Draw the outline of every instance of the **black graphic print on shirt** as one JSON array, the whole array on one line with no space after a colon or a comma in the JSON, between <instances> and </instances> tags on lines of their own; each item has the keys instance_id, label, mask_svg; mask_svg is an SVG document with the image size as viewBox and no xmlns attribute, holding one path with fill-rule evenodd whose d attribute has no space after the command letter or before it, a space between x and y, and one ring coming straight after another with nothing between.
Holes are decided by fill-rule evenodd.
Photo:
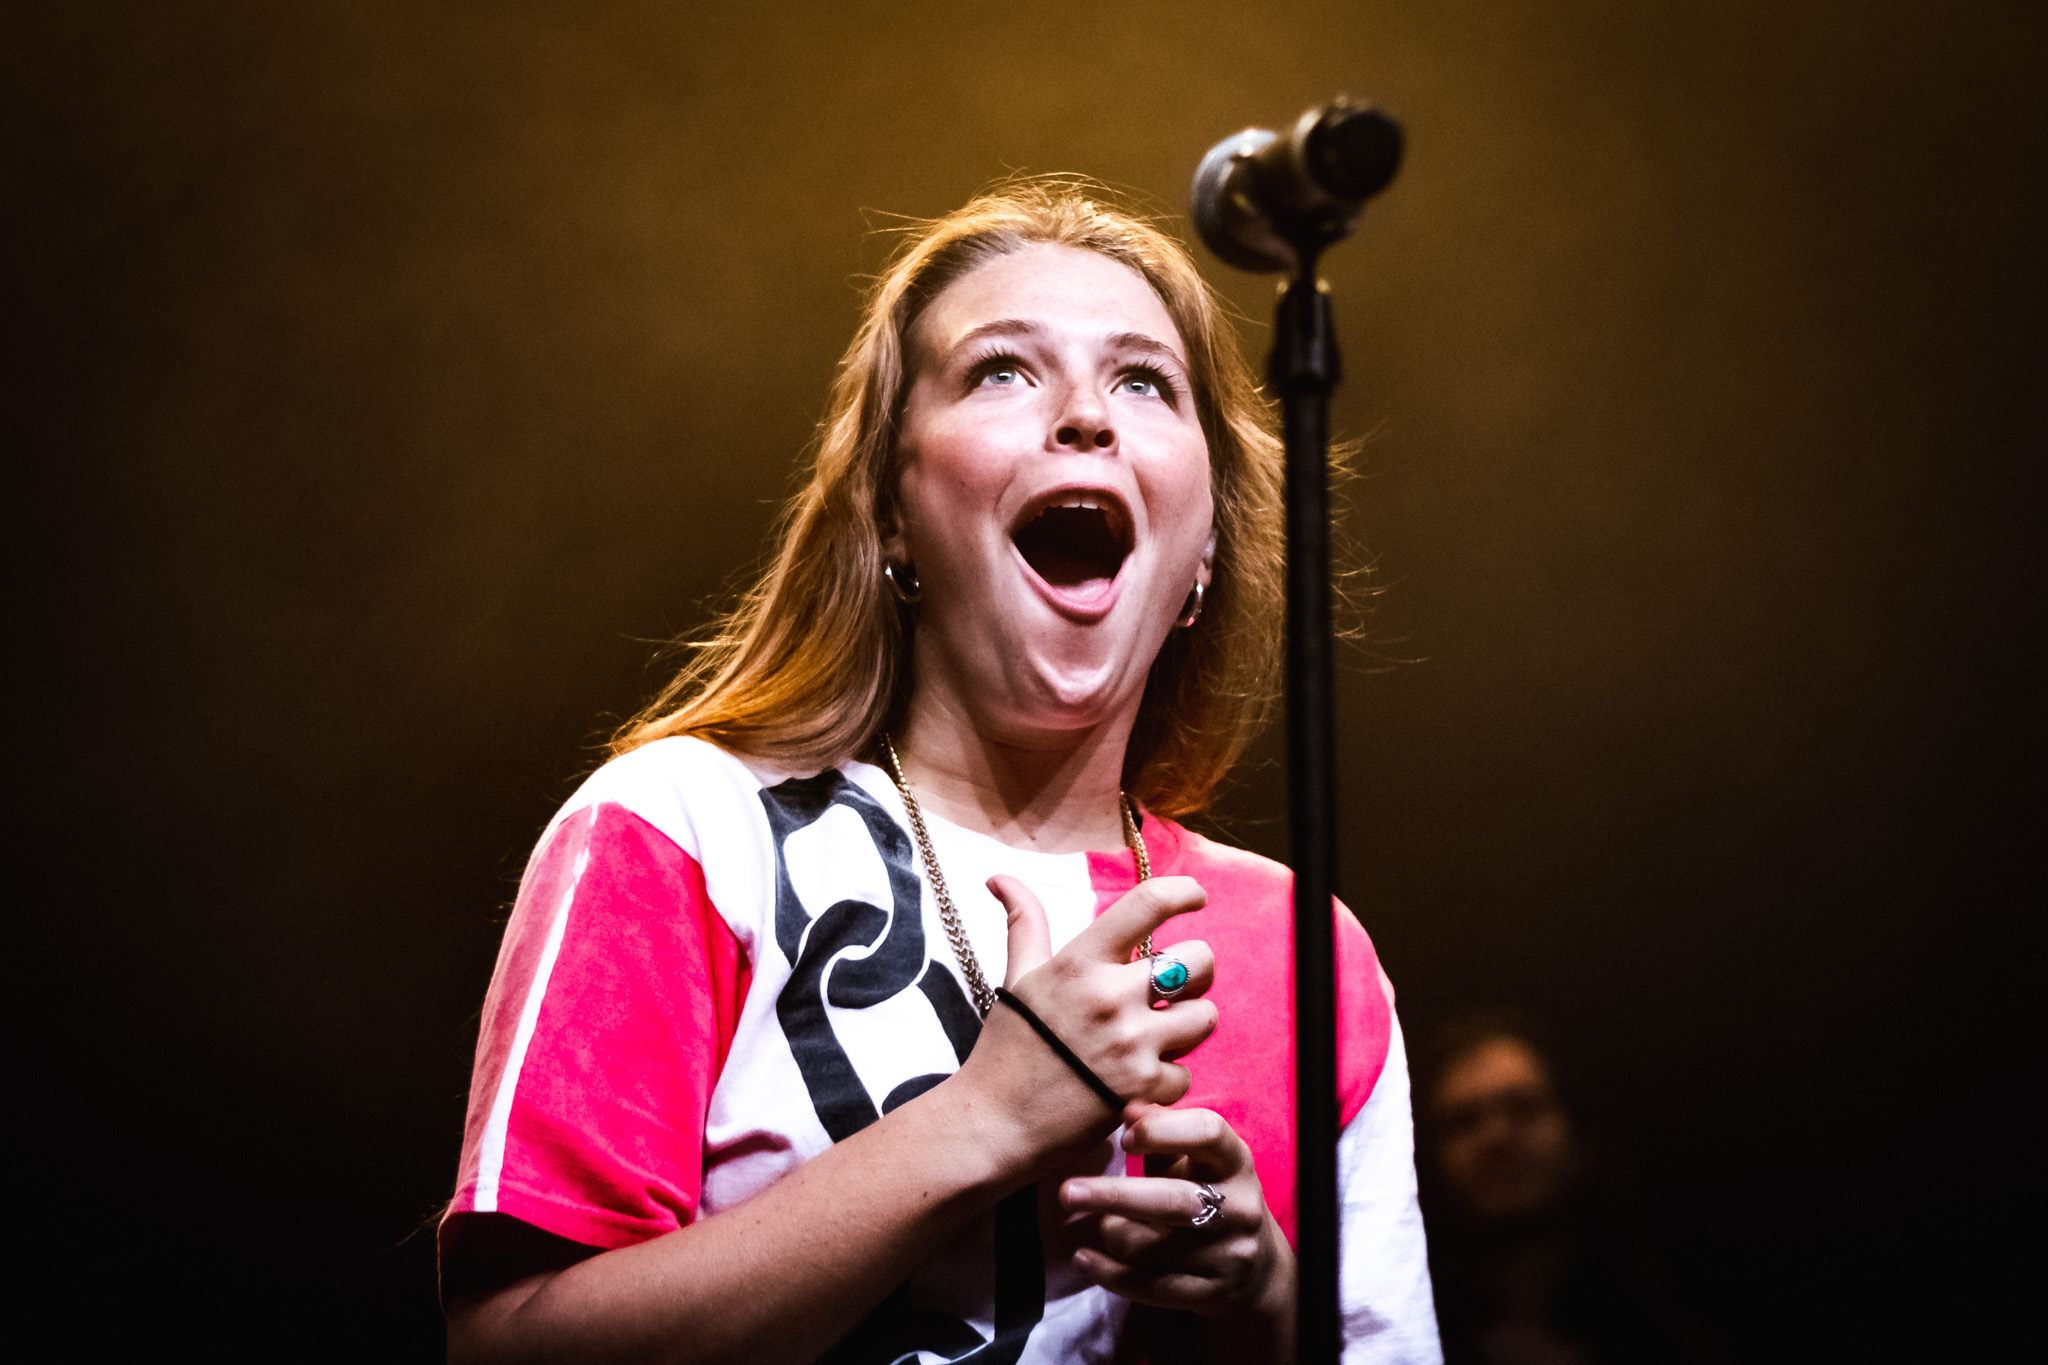
<instances>
[{"instance_id":1,"label":"black graphic print on shirt","mask_svg":"<svg viewBox=\"0 0 2048 1365\"><path fill-rule=\"evenodd\" d=\"M873 797L832 769L813 777L789 780L760 792L776 849L775 933L793 971L776 1003L777 1016L819 1119L834 1142L841 1141L945 1079L946 1071L919 1075L894 1085L878 1108L825 1009L857 1010L874 1007L915 986L925 995L956 1059L965 1061L981 1025L956 975L928 954L921 895L910 838ZM988 1340L959 1317L915 1303L905 1287L892 1294L824 1358L833 1365L910 1361L920 1349L977 1365L1013 1365L1044 1311L1045 1275L1034 1187L1026 1187L1001 1200L995 1215L994 1339ZM837 805L857 815L885 870L890 903L886 908L855 897L838 899L814 915L798 894L789 866L788 840L827 815Z\"/></svg>"}]
</instances>

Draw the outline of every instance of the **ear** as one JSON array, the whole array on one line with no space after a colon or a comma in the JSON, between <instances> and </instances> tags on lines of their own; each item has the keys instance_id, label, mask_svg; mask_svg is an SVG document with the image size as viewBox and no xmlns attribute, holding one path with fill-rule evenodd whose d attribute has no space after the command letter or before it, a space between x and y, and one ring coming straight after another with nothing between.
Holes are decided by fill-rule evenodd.
<instances>
[{"instance_id":1,"label":"ear","mask_svg":"<svg viewBox=\"0 0 2048 1365\"><path fill-rule=\"evenodd\" d=\"M1202 585L1205 591L1212 584L1213 566L1217 539L1215 530L1212 526L1198 569L1197 581Z\"/></svg>"},{"instance_id":2,"label":"ear","mask_svg":"<svg viewBox=\"0 0 2048 1365\"><path fill-rule=\"evenodd\" d=\"M909 554L896 498L890 495L884 501L878 516L878 528L881 534L880 549L885 563L906 564L912 558Z\"/></svg>"}]
</instances>

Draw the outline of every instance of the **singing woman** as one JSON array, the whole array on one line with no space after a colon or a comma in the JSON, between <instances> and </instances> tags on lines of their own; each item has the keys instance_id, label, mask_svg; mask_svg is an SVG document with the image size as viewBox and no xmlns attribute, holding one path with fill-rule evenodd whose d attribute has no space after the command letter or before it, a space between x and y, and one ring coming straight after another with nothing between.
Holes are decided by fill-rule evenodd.
<instances>
[{"instance_id":1,"label":"singing woman","mask_svg":"<svg viewBox=\"0 0 2048 1365\"><path fill-rule=\"evenodd\" d=\"M1280 446L1226 321L1179 244L1075 180L1013 182L915 233L874 287L768 571L548 826L526 870L486 999L456 1193L440 1232L452 1360L1161 1362L1192 1346L1214 1361L1289 1360L1295 1287L1289 874L1176 824L1207 801L1267 709L1278 662ZM1345 1359L1434 1363L1439 1357L1414 1186L1407 1074L1389 986L1358 921L1337 905Z\"/></svg>"}]
</instances>

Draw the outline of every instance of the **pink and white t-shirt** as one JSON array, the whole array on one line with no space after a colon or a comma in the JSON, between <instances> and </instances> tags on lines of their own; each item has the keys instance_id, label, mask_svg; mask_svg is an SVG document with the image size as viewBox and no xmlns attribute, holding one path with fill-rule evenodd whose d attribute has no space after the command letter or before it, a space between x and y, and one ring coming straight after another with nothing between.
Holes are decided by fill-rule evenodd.
<instances>
[{"instance_id":1,"label":"pink and white t-shirt","mask_svg":"<svg viewBox=\"0 0 2048 1365\"><path fill-rule=\"evenodd\" d=\"M701 740L677 738L646 745L598 769L552 821L526 871L485 1004L456 1193L441 1231L444 1256L469 1214L502 1214L584 1247L610 1249L650 1239L732 1206L953 1073L980 1030L891 781L863 762L800 777L763 769ZM1192 875L1208 890L1207 907L1167 922L1155 944L1202 938L1215 949L1219 1030L1184 1060L1195 1080L1182 1106L1216 1109L1251 1145L1268 1202L1290 1239L1294 1233L1290 879L1285 869L1148 815L1142 826L1154 875ZM1414 1178L1406 1066L1387 984L1362 928L1337 909L1345 1360L1440 1361ZM1023 1189L931 1260L826 1357L833 1362L1061 1362L1110 1360L1128 1304L1073 1273L1067 1248L1045 1245L1036 1190ZM983 884L998 872L1020 877L1044 902L1056 951L1137 881L1131 854L1025 852L927 815L934 850L986 975L1002 980L1007 950L1006 916ZM1138 1169L1111 1143L1104 1172Z\"/></svg>"}]
</instances>

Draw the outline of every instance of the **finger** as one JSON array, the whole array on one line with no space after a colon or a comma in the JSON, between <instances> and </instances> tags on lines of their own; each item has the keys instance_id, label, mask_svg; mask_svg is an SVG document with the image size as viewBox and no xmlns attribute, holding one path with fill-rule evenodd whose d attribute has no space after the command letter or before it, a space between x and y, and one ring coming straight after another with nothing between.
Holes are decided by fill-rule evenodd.
<instances>
[{"instance_id":1,"label":"finger","mask_svg":"<svg viewBox=\"0 0 2048 1365\"><path fill-rule=\"evenodd\" d=\"M1177 1271L1157 1272L1143 1270L1123 1264L1102 1251L1084 1247L1074 1252L1072 1264L1090 1281L1131 1300L1165 1308L1198 1310L1216 1302L1225 1293L1225 1287L1210 1277Z\"/></svg>"},{"instance_id":2,"label":"finger","mask_svg":"<svg viewBox=\"0 0 2048 1365\"><path fill-rule=\"evenodd\" d=\"M1140 1099L1132 1099L1127 1102L1122 1114L1122 1119L1127 1128L1140 1122L1146 1115L1161 1107L1148 1100Z\"/></svg>"},{"instance_id":3,"label":"finger","mask_svg":"<svg viewBox=\"0 0 2048 1365\"><path fill-rule=\"evenodd\" d=\"M999 875L988 879L987 888L1007 910L1008 952L1004 984L1006 988L1014 987L1020 977L1048 960L1051 955L1049 927L1044 909L1035 894L1018 877Z\"/></svg>"},{"instance_id":4,"label":"finger","mask_svg":"<svg viewBox=\"0 0 2048 1365\"><path fill-rule=\"evenodd\" d=\"M1209 1109L1173 1109L1157 1108L1148 1110L1127 1126L1122 1139L1126 1151L1149 1155L1187 1157L1213 1179L1230 1179L1252 1165L1251 1149L1220 1115Z\"/></svg>"},{"instance_id":5,"label":"finger","mask_svg":"<svg viewBox=\"0 0 2048 1365\"><path fill-rule=\"evenodd\" d=\"M1221 1221L1198 1228L1174 1227L1107 1215L1093 1221L1088 1235L1073 1242L1075 1248L1090 1247L1128 1266L1159 1271L1176 1270L1240 1284L1259 1257L1258 1223L1225 1225Z\"/></svg>"},{"instance_id":6,"label":"finger","mask_svg":"<svg viewBox=\"0 0 2048 1365\"><path fill-rule=\"evenodd\" d=\"M1191 1228L1207 1207L1196 1184L1182 1179L1138 1177L1093 1177L1066 1181L1060 1189L1061 1204L1068 1212L1113 1215L1168 1227Z\"/></svg>"},{"instance_id":7,"label":"finger","mask_svg":"<svg viewBox=\"0 0 2048 1365\"><path fill-rule=\"evenodd\" d=\"M1186 984L1173 998L1182 999L1200 996L1206 993L1213 983L1216 969L1215 955L1207 943L1197 938L1157 948L1157 955L1178 960L1186 969L1188 974ZM1153 966L1148 960L1141 959L1135 965L1141 969L1149 991Z\"/></svg>"},{"instance_id":8,"label":"finger","mask_svg":"<svg viewBox=\"0 0 2048 1365\"><path fill-rule=\"evenodd\" d=\"M1092 1235L1077 1241L1076 1247L1087 1246L1104 1253L1127 1266L1211 1273L1217 1268L1190 1246L1191 1239L1200 1239L1207 1230L1195 1231L1116 1216L1108 1216L1093 1220Z\"/></svg>"},{"instance_id":9,"label":"finger","mask_svg":"<svg viewBox=\"0 0 2048 1365\"><path fill-rule=\"evenodd\" d=\"M1158 1032L1154 1036L1162 1059L1178 1058L1191 1051L1215 1031L1220 1017L1217 1005L1206 999L1177 1001L1165 1009L1151 1011Z\"/></svg>"},{"instance_id":10,"label":"finger","mask_svg":"<svg viewBox=\"0 0 2048 1365\"><path fill-rule=\"evenodd\" d=\"M1103 913L1069 947L1099 961L1126 963L1146 938L1174 916L1200 909L1206 904L1206 892L1195 879L1179 876L1153 878L1140 883Z\"/></svg>"},{"instance_id":11,"label":"finger","mask_svg":"<svg viewBox=\"0 0 2048 1365\"><path fill-rule=\"evenodd\" d=\"M1162 1059L1158 1064L1150 1083L1136 1096L1160 1105L1172 1105L1185 1096L1192 1087L1192 1075L1187 1067Z\"/></svg>"}]
</instances>

